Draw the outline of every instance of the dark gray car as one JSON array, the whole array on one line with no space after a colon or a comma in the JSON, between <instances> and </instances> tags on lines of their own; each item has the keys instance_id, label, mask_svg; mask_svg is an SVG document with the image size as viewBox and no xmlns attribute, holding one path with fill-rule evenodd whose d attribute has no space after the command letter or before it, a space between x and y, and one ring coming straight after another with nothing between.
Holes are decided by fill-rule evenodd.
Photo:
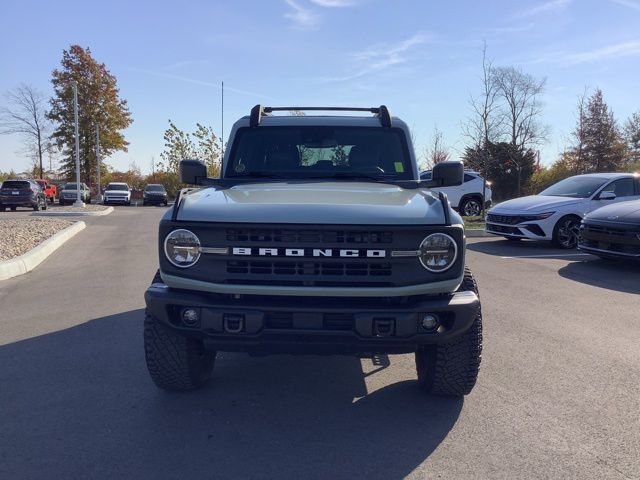
<instances>
[{"instance_id":1,"label":"dark gray car","mask_svg":"<svg viewBox=\"0 0 640 480\"><path fill-rule=\"evenodd\" d=\"M4 211L8 208L14 211L19 207L26 207L37 211L41 209L46 211L47 205L45 193L37 182L33 180L14 179L4 181L0 187L0 211Z\"/></svg>"}]
</instances>

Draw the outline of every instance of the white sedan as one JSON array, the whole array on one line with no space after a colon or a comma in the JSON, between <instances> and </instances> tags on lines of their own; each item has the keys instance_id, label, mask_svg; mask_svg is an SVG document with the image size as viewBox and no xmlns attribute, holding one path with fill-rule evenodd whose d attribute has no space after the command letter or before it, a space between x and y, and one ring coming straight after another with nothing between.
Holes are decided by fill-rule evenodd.
<instances>
[{"instance_id":1,"label":"white sedan","mask_svg":"<svg viewBox=\"0 0 640 480\"><path fill-rule=\"evenodd\" d=\"M551 186L537 195L518 198L498 204L488 212L486 223L486 233L502 236L510 240L530 239L552 241L554 245L563 248L575 248L578 242L580 222L586 214L603 206L618 202L640 199L640 175L628 173L597 173L570 177Z\"/></svg>"}]
</instances>

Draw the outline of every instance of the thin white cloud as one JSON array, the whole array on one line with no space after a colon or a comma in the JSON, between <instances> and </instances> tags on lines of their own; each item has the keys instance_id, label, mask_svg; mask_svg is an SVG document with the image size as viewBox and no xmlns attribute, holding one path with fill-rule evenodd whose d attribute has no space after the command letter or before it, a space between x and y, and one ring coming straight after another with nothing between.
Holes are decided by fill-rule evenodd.
<instances>
[{"instance_id":1,"label":"thin white cloud","mask_svg":"<svg viewBox=\"0 0 640 480\"><path fill-rule=\"evenodd\" d=\"M212 82L195 79L166 73L134 68L130 70L160 78L170 79L192 84L221 89L221 84ZM253 97L270 100L275 100L274 98L254 92L239 89L227 86L225 86L225 92L230 92Z\"/></svg>"},{"instance_id":2,"label":"thin white cloud","mask_svg":"<svg viewBox=\"0 0 640 480\"><path fill-rule=\"evenodd\" d=\"M635 0L609 0L613 3L619 4L635 10L640 11L640 2Z\"/></svg>"},{"instance_id":3,"label":"thin white cloud","mask_svg":"<svg viewBox=\"0 0 640 480\"><path fill-rule=\"evenodd\" d=\"M517 12L515 16L519 18L523 18L530 17L557 11L562 10L569 6L573 0L550 0L527 9L522 10Z\"/></svg>"},{"instance_id":4,"label":"thin white cloud","mask_svg":"<svg viewBox=\"0 0 640 480\"><path fill-rule=\"evenodd\" d=\"M640 40L634 40L605 46L585 51L577 52L556 52L545 55L533 61L532 63L554 63L574 65L578 64L609 60L624 57L640 55Z\"/></svg>"},{"instance_id":5,"label":"thin white cloud","mask_svg":"<svg viewBox=\"0 0 640 480\"><path fill-rule=\"evenodd\" d=\"M304 30L309 30L315 28L319 21L319 16L312 10L303 6L294 0L285 0L285 3L292 9L283 15L291 21L294 28Z\"/></svg>"},{"instance_id":6,"label":"thin white cloud","mask_svg":"<svg viewBox=\"0 0 640 480\"><path fill-rule=\"evenodd\" d=\"M426 43L431 37L423 33L417 33L407 39L395 44L377 44L363 51L351 54L356 67L351 73L341 76L323 78L325 82L345 81L359 78L371 73L387 69L387 68L405 63L409 60L409 51L415 46Z\"/></svg>"},{"instance_id":7,"label":"thin white cloud","mask_svg":"<svg viewBox=\"0 0 640 480\"><path fill-rule=\"evenodd\" d=\"M357 3L353 0L309 0L314 4L315 4L321 7L334 8L340 8L353 6Z\"/></svg>"},{"instance_id":8,"label":"thin white cloud","mask_svg":"<svg viewBox=\"0 0 640 480\"><path fill-rule=\"evenodd\" d=\"M210 60L186 60L182 61L179 61L168 65L163 68L169 70L177 70L186 67L198 66L202 66L210 64Z\"/></svg>"},{"instance_id":9,"label":"thin white cloud","mask_svg":"<svg viewBox=\"0 0 640 480\"><path fill-rule=\"evenodd\" d=\"M628 56L640 55L640 40L611 45L604 47L582 52L569 54L565 56L566 60L570 63L576 64L603 60Z\"/></svg>"}]
</instances>

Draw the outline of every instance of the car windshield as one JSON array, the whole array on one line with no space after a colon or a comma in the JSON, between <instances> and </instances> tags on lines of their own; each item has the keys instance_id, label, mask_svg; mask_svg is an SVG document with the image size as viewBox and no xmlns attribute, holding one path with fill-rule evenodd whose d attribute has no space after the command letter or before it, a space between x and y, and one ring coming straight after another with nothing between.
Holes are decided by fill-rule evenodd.
<instances>
[{"instance_id":1,"label":"car windshield","mask_svg":"<svg viewBox=\"0 0 640 480\"><path fill-rule=\"evenodd\" d=\"M539 195L548 196L559 196L579 198L588 198L609 180L603 178L586 176L574 176L561 181L551 186L539 193Z\"/></svg>"},{"instance_id":2,"label":"car windshield","mask_svg":"<svg viewBox=\"0 0 640 480\"><path fill-rule=\"evenodd\" d=\"M30 188L30 183L25 181L6 181L2 183L2 188L24 189L29 188Z\"/></svg>"},{"instance_id":3,"label":"car windshield","mask_svg":"<svg viewBox=\"0 0 640 480\"><path fill-rule=\"evenodd\" d=\"M289 126L285 127L265 127L240 129L237 134L226 171L226 177L303 178L312 178L394 180L407 180L413 177L411 165L405 138L402 130L365 127L328 126Z\"/></svg>"},{"instance_id":4,"label":"car windshield","mask_svg":"<svg viewBox=\"0 0 640 480\"><path fill-rule=\"evenodd\" d=\"M67 183L64 187L63 189L66 190L76 190L77 188L77 184L75 183ZM82 183L81 186L80 184L81 188L82 188Z\"/></svg>"},{"instance_id":5,"label":"car windshield","mask_svg":"<svg viewBox=\"0 0 640 480\"><path fill-rule=\"evenodd\" d=\"M112 190L126 191L128 190L128 186L125 184L109 184L106 188L106 190Z\"/></svg>"},{"instance_id":6,"label":"car windshield","mask_svg":"<svg viewBox=\"0 0 640 480\"><path fill-rule=\"evenodd\" d=\"M164 192L165 190L165 188L161 185L148 185L145 187L145 191L158 192Z\"/></svg>"}]
</instances>

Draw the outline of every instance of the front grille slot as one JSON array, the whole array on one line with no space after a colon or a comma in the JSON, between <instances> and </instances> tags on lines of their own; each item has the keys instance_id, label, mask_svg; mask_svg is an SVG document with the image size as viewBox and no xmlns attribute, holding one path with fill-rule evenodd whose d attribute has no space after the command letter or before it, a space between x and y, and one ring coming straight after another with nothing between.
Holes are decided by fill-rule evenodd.
<instances>
[{"instance_id":1,"label":"front grille slot","mask_svg":"<svg viewBox=\"0 0 640 480\"><path fill-rule=\"evenodd\" d=\"M227 273L234 274L271 275L306 276L346 276L348 277L363 276L387 277L392 275L392 267L390 263L346 262L305 262L283 261L244 261L228 260L226 266Z\"/></svg>"},{"instance_id":2,"label":"front grille slot","mask_svg":"<svg viewBox=\"0 0 640 480\"><path fill-rule=\"evenodd\" d=\"M508 225L514 225L528 221L532 221L538 218L534 215L507 215L491 214L487 214L487 222L503 224Z\"/></svg>"},{"instance_id":3,"label":"front grille slot","mask_svg":"<svg viewBox=\"0 0 640 480\"><path fill-rule=\"evenodd\" d=\"M360 231L334 230L309 230L287 229L226 229L226 241L238 243L249 242L284 244L318 244L324 246L329 244L350 245L348 244L359 245L369 244L374 245L389 244L393 243L393 231L378 231L364 230Z\"/></svg>"}]
</instances>

